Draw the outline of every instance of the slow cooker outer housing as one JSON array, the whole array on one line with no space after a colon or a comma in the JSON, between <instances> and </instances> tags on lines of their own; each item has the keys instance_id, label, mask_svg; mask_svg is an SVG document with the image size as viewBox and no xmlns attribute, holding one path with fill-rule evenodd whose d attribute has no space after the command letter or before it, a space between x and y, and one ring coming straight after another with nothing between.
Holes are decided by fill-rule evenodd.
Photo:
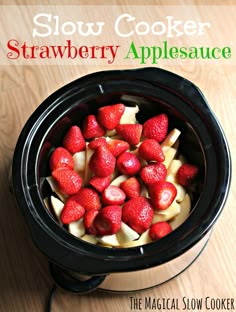
<instances>
[{"instance_id":1,"label":"slow cooker outer housing","mask_svg":"<svg viewBox=\"0 0 236 312\"><path fill-rule=\"evenodd\" d=\"M12 182L14 195L18 205L24 216L34 242L50 261L68 270L88 275L99 275L120 272L128 272L145 269L163 264L179 256L187 251L203 238L211 229L223 208L229 189L231 174L231 166L230 155L226 139L222 129L200 90L189 81L173 73L157 68L147 68L143 69L99 72L82 77L61 88L46 99L31 116L25 125L19 137L14 153L12 169ZM190 134L190 142L186 138L186 143L193 144L197 149L188 144L189 150L195 162L200 161L204 176L204 184L200 197L195 204L195 207L185 223L160 241L138 247L118 249L112 249L94 245L84 242L71 235L56 222L44 206L43 197L47 172L46 162L52 149L59 144L65 132L77 119L81 122L87 114L95 113L99 107L116 102L123 99L130 105L138 104L140 108L140 122L162 111L167 112L175 123L184 131Z\"/></svg>"}]
</instances>

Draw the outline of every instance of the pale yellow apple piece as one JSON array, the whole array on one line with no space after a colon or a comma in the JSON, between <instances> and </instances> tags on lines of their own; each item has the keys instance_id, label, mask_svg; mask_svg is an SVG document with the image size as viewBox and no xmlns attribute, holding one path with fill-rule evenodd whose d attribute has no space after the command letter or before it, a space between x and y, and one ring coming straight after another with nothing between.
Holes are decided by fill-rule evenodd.
<instances>
[{"instance_id":1,"label":"pale yellow apple piece","mask_svg":"<svg viewBox=\"0 0 236 312\"><path fill-rule=\"evenodd\" d=\"M49 210L50 212L50 201L49 197L47 197L43 199L44 204L48 211Z\"/></svg>"},{"instance_id":2,"label":"pale yellow apple piece","mask_svg":"<svg viewBox=\"0 0 236 312\"><path fill-rule=\"evenodd\" d=\"M180 204L180 213L175 217L169 223L171 226L173 230L179 227L188 217L190 213L191 207L191 201L190 197L186 192L186 194L183 200Z\"/></svg>"},{"instance_id":3,"label":"pale yellow apple piece","mask_svg":"<svg viewBox=\"0 0 236 312\"><path fill-rule=\"evenodd\" d=\"M107 130L105 136L108 137L113 137L117 135L117 133L116 129L111 129L113 130Z\"/></svg>"},{"instance_id":4,"label":"pale yellow apple piece","mask_svg":"<svg viewBox=\"0 0 236 312\"><path fill-rule=\"evenodd\" d=\"M58 221L61 221L60 218L61 213L64 207L64 203L60 200L54 196L52 195L50 198L52 207L55 215L57 217Z\"/></svg>"},{"instance_id":5,"label":"pale yellow apple piece","mask_svg":"<svg viewBox=\"0 0 236 312\"><path fill-rule=\"evenodd\" d=\"M82 236L81 235L80 239L89 243L93 244L97 244L97 239L95 235L90 234L86 234Z\"/></svg>"},{"instance_id":6,"label":"pale yellow apple piece","mask_svg":"<svg viewBox=\"0 0 236 312\"><path fill-rule=\"evenodd\" d=\"M85 159L85 163L84 180L84 185L87 185L93 174L89 167L89 162L94 152L94 150L88 147L88 144L86 144L85 157L86 161Z\"/></svg>"},{"instance_id":7,"label":"pale yellow apple piece","mask_svg":"<svg viewBox=\"0 0 236 312\"><path fill-rule=\"evenodd\" d=\"M137 123L136 116L136 115L139 111L139 107L137 105L134 107L130 107L126 106L123 114L120 120L120 124L133 124Z\"/></svg>"},{"instance_id":8,"label":"pale yellow apple piece","mask_svg":"<svg viewBox=\"0 0 236 312\"><path fill-rule=\"evenodd\" d=\"M177 194L175 198L175 201L180 202L182 202L184 198L186 193L186 189L181 185L177 183L173 182L172 182L175 186L177 190Z\"/></svg>"},{"instance_id":9,"label":"pale yellow apple piece","mask_svg":"<svg viewBox=\"0 0 236 312\"><path fill-rule=\"evenodd\" d=\"M154 212L154 216L152 221L152 225L153 224L158 222L167 221L173 218L179 214L180 212L180 204L174 201L167 209L163 210L155 210Z\"/></svg>"},{"instance_id":10,"label":"pale yellow apple piece","mask_svg":"<svg viewBox=\"0 0 236 312\"><path fill-rule=\"evenodd\" d=\"M173 159L174 159L177 152L177 149L173 148L174 147L170 147L167 149L168 148L163 148L163 152L165 157L165 159L163 163L166 166L167 170L169 166Z\"/></svg>"},{"instance_id":11,"label":"pale yellow apple piece","mask_svg":"<svg viewBox=\"0 0 236 312\"><path fill-rule=\"evenodd\" d=\"M123 222L121 222L121 228L117 234L117 238L120 244L123 244L128 242L131 241L138 239L140 235L126 224Z\"/></svg>"},{"instance_id":12,"label":"pale yellow apple piece","mask_svg":"<svg viewBox=\"0 0 236 312\"><path fill-rule=\"evenodd\" d=\"M52 191L52 192L56 193L59 198L60 198L62 202L66 202L67 198L67 196L63 194L59 191L57 183L53 178L52 176L48 176L47 178L46 176L46 179L49 184Z\"/></svg>"},{"instance_id":13,"label":"pale yellow apple piece","mask_svg":"<svg viewBox=\"0 0 236 312\"><path fill-rule=\"evenodd\" d=\"M79 238L85 234L85 229L83 221L83 218L82 218L77 221L75 221L69 224L68 227L68 231L73 235Z\"/></svg>"},{"instance_id":14,"label":"pale yellow apple piece","mask_svg":"<svg viewBox=\"0 0 236 312\"><path fill-rule=\"evenodd\" d=\"M175 177L177 172L178 172L179 169L182 165L183 164L181 160L177 159L173 159L168 168L167 172L167 176L169 175L173 175Z\"/></svg>"},{"instance_id":15,"label":"pale yellow apple piece","mask_svg":"<svg viewBox=\"0 0 236 312\"><path fill-rule=\"evenodd\" d=\"M128 179L130 177L126 175L121 175L117 177L111 182L111 185L119 187L121 183Z\"/></svg>"},{"instance_id":16,"label":"pale yellow apple piece","mask_svg":"<svg viewBox=\"0 0 236 312\"><path fill-rule=\"evenodd\" d=\"M118 239L117 234L114 234L110 235L106 235L98 237L97 236L97 241L102 244L104 245L117 247L120 246L120 243Z\"/></svg>"},{"instance_id":17,"label":"pale yellow apple piece","mask_svg":"<svg viewBox=\"0 0 236 312\"><path fill-rule=\"evenodd\" d=\"M161 147L165 147L163 146L169 147L173 146L178 139L181 133L178 129L174 128L176 129L174 129L170 132L169 133L166 137L164 141L161 143Z\"/></svg>"},{"instance_id":18,"label":"pale yellow apple piece","mask_svg":"<svg viewBox=\"0 0 236 312\"><path fill-rule=\"evenodd\" d=\"M79 152L78 152L73 155L74 165L74 169L76 172L80 172L85 170L86 160L86 158L85 151L81 151Z\"/></svg>"},{"instance_id":19,"label":"pale yellow apple piece","mask_svg":"<svg viewBox=\"0 0 236 312\"><path fill-rule=\"evenodd\" d=\"M143 233L141 235L138 240L133 241L122 244L121 247L128 248L130 247L141 246L152 242L151 238L149 236L149 229L147 230Z\"/></svg>"},{"instance_id":20,"label":"pale yellow apple piece","mask_svg":"<svg viewBox=\"0 0 236 312\"><path fill-rule=\"evenodd\" d=\"M140 195L141 196L148 198L150 197L149 194L147 186L141 181L139 180L141 186Z\"/></svg>"}]
</instances>

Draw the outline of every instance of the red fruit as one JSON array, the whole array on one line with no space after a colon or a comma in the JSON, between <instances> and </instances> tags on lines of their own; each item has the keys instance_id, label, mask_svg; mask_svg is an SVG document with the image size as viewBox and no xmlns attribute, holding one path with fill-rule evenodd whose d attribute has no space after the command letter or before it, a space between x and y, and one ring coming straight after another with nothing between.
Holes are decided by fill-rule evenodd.
<instances>
[{"instance_id":1,"label":"red fruit","mask_svg":"<svg viewBox=\"0 0 236 312\"><path fill-rule=\"evenodd\" d=\"M99 235L111 235L116 233L120 230L121 224L121 216L122 212L121 211L121 207L117 205L110 205L112 206L107 206L101 209L98 214L95 218L93 224Z\"/></svg>"},{"instance_id":2,"label":"red fruit","mask_svg":"<svg viewBox=\"0 0 236 312\"><path fill-rule=\"evenodd\" d=\"M159 142L162 142L165 138L167 134L168 130L168 116L165 114L161 114L147 120L143 125L143 135L147 138L154 139Z\"/></svg>"},{"instance_id":3,"label":"red fruit","mask_svg":"<svg viewBox=\"0 0 236 312\"><path fill-rule=\"evenodd\" d=\"M148 199L144 198L146 197L135 197L126 202L123 206L122 211L122 220L128 225L135 231L140 234L144 232L150 227L152 220L154 212L152 207Z\"/></svg>"},{"instance_id":4,"label":"red fruit","mask_svg":"<svg viewBox=\"0 0 236 312\"><path fill-rule=\"evenodd\" d=\"M63 145L70 153L74 154L74 153L82 151L85 147L85 141L80 129L78 126L72 126L66 134L63 140Z\"/></svg>"},{"instance_id":5,"label":"red fruit","mask_svg":"<svg viewBox=\"0 0 236 312\"><path fill-rule=\"evenodd\" d=\"M156 182L161 180L165 180L167 174L167 170L164 164L162 163L154 163L152 164L146 165L146 166L142 168L140 172L140 176L143 182L148 185Z\"/></svg>"},{"instance_id":6,"label":"red fruit","mask_svg":"<svg viewBox=\"0 0 236 312\"><path fill-rule=\"evenodd\" d=\"M71 197L70 198L74 200L78 203L85 208L86 211L93 209L94 210L99 210L101 207L101 202L98 193L94 190L90 188L84 187L86 188L81 188L76 194Z\"/></svg>"},{"instance_id":7,"label":"red fruit","mask_svg":"<svg viewBox=\"0 0 236 312\"><path fill-rule=\"evenodd\" d=\"M79 204L76 201L72 200L69 199L65 204L61 213L60 218L63 224L68 224L72 222L76 221L83 217L84 213L85 213L85 209Z\"/></svg>"},{"instance_id":8,"label":"red fruit","mask_svg":"<svg viewBox=\"0 0 236 312\"><path fill-rule=\"evenodd\" d=\"M149 237L154 241L158 240L162 238L171 232L172 232L172 228L171 228L170 224L164 221L162 222L158 222L151 225L149 232Z\"/></svg>"},{"instance_id":9,"label":"red fruit","mask_svg":"<svg viewBox=\"0 0 236 312\"><path fill-rule=\"evenodd\" d=\"M179 183L180 184L183 186L188 186L194 181L198 174L199 170L195 165L187 164L183 164L179 169L176 176Z\"/></svg>"},{"instance_id":10,"label":"red fruit","mask_svg":"<svg viewBox=\"0 0 236 312\"><path fill-rule=\"evenodd\" d=\"M160 145L156 140L152 139L145 139L141 144L138 149L138 153L140 157L148 161L156 161L161 162L165 160L165 157L163 153L162 149Z\"/></svg>"},{"instance_id":11,"label":"red fruit","mask_svg":"<svg viewBox=\"0 0 236 312\"><path fill-rule=\"evenodd\" d=\"M102 200L103 204L108 205L119 205L124 203L126 196L126 195L122 189L118 187L113 185L109 185L102 193Z\"/></svg>"},{"instance_id":12,"label":"red fruit","mask_svg":"<svg viewBox=\"0 0 236 312\"><path fill-rule=\"evenodd\" d=\"M125 193L128 198L139 197L140 195L140 184L136 177L132 177L124 181L120 184L120 187Z\"/></svg>"},{"instance_id":13,"label":"red fruit","mask_svg":"<svg viewBox=\"0 0 236 312\"><path fill-rule=\"evenodd\" d=\"M79 175L78 173L73 170L67 169L60 169L52 171L52 177L54 178L58 185L59 189L63 194L68 195L72 195L78 192L81 187L82 183L82 179Z\"/></svg>"},{"instance_id":14,"label":"red fruit","mask_svg":"<svg viewBox=\"0 0 236 312\"><path fill-rule=\"evenodd\" d=\"M116 129L118 134L126 141L131 145L137 145L140 141L141 136L143 127L141 124L121 124L116 127Z\"/></svg>"},{"instance_id":15,"label":"red fruit","mask_svg":"<svg viewBox=\"0 0 236 312\"><path fill-rule=\"evenodd\" d=\"M90 179L89 183L99 192L102 192L111 182L111 176L104 177L100 177L94 176Z\"/></svg>"},{"instance_id":16,"label":"red fruit","mask_svg":"<svg viewBox=\"0 0 236 312\"><path fill-rule=\"evenodd\" d=\"M88 210L85 214L83 220L86 232L86 233L96 235L97 233L97 232L93 224L94 222L95 217L96 217L99 212L100 211L96 210L90 209L92 210Z\"/></svg>"},{"instance_id":17,"label":"red fruit","mask_svg":"<svg viewBox=\"0 0 236 312\"><path fill-rule=\"evenodd\" d=\"M107 142L107 146L110 151L111 153L112 151L112 154L116 157L123 153L124 152L128 149L129 149L130 145L125 141L121 140L112 140Z\"/></svg>"},{"instance_id":18,"label":"red fruit","mask_svg":"<svg viewBox=\"0 0 236 312\"><path fill-rule=\"evenodd\" d=\"M117 104L106 106L99 108L97 117L100 124L107 129L110 130L114 129L119 123L122 116L124 112L125 108L124 104L118 103L120 104Z\"/></svg>"},{"instance_id":19,"label":"red fruit","mask_svg":"<svg viewBox=\"0 0 236 312\"><path fill-rule=\"evenodd\" d=\"M51 171L53 171L60 168L65 168L73 170L74 166L74 161L72 156L66 149L62 147L57 147L53 152L50 158L50 167Z\"/></svg>"},{"instance_id":20,"label":"red fruit","mask_svg":"<svg viewBox=\"0 0 236 312\"><path fill-rule=\"evenodd\" d=\"M100 137L104 135L106 131L105 130L98 122L95 115L89 115L85 118L83 126L83 134L86 139L92 139L90 138Z\"/></svg>"},{"instance_id":21,"label":"red fruit","mask_svg":"<svg viewBox=\"0 0 236 312\"><path fill-rule=\"evenodd\" d=\"M158 209L163 210L167 209L172 203L177 195L177 191L175 185L169 182L165 181L159 181L155 183L154 183L149 186L149 192L153 206Z\"/></svg>"},{"instance_id":22,"label":"red fruit","mask_svg":"<svg viewBox=\"0 0 236 312\"><path fill-rule=\"evenodd\" d=\"M105 177L110 175L114 172L116 161L116 159L110 151L104 146L99 146L95 151L91 157L89 162L89 166L90 170L94 173L95 176L101 177Z\"/></svg>"},{"instance_id":23,"label":"red fruit","mask_svg":"<svg viewBox=\"0 0 236 312\"><path fill-rule=\"evenodd\" d=\"M129 152L123 152L117 159L117 166L120 172L127 175L135 175L140 170L141 166L139 159L133 153Z\"/></svg>"},{"instance_id":24,"label":"red fruit","mask_svg":"<svg viewBox=\"0 0 236 312\"><path fill-rule=\"evenodd\" d=\"M88 145L88 147L94 150L98 147L101 146L107 146L107 143L105 138L103 137L99 137L101 138L97 138L91 141Z\"/></svg>"}]
</instances>

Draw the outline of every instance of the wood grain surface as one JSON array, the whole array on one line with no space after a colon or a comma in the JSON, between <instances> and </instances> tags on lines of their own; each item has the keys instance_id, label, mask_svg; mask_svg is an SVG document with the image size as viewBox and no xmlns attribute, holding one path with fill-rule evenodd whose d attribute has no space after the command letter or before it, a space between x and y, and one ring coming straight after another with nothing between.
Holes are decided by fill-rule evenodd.
<instances>
[{"instance_id":1,"label":"wood grain surface","mask_svg":"<svg viewBox=\"0 0 236 312\"><path fill-rule=\"evenodd\" d=\"M107 65L101 66L13 66L4 66L0 65L0 200L1 204L0 223L0 312L38 312L45 311L46 300L53 283L48 271L47 259L37 250L30 237L24 221L9 191L9 173L14 147L21 129L30 115L47 96L63 85L81 76L95 71L110 69ZM97 291L87 295L74 295L58 290L53 301L52 312L75 312L79 311L98 312L124 312L132 311L130 304L130 297L175 298L181 300L184 296L188 298L234 298L234 306L236 310L236 211L236 190L235 170L233 166L231 190L225 207L215 226L210 240L206 248L198 259L183 273L176 278L158 287L148 290L126 294L113 294ZM235 60L225 65L205 64L194 62L187 66L174 64L163 67L185 77L198 85L205 95L224 130L230 146L233 165L236 160L235 124L236 120L236 65ZM176 2L170 0L166 2L153 1L147 4L179 4L194 5L197 9L200 4L210 4L205 1L188 1ZM236 36L235 29L228 30L226 26L222 40L235 43ZM28 0L20 1L13 0L9 1L0 1L0 4L38 4ZM48 3L52 5L61 4L76 4L77 1L67 1L41 1L40 4ZM235 26L235 16L229 11L229 16L223 16L219 23L223 23L229 19L234 19ZM215 5L233 5L236 1L214 1ZM134 3L131 1L109 1L109 3L120 5ZM211 33L212 39L209 44L214 43L214 32ZM140 12L140 16L145 16L145 12ZM115 68L125 68L116 64ZM90 1L93 5L100 2ZM138 67L132 64L128 67Z\"/></svg>"}]
</instances>

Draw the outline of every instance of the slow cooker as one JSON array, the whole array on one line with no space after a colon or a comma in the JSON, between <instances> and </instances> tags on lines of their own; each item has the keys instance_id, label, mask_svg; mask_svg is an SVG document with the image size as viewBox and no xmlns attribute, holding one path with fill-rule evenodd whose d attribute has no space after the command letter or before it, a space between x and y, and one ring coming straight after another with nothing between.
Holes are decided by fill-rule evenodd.
<instances>
[{"instance_id":1,"label":"slow cooker","mask_svg":"<svg viewBox=\"0 0 236 312\"><path fill-rule=\"evenodd\" d=\"M223 131L202 92L191 82L171 72L157 68L143 68L128 70L113 70L93 73L78 79L64 86L52 94L39 106L26 123L20 135L15 148L12 167L12 184L14 196L27 224L32 238L35 244L50 262L51 273L57 284L67 290L80 293L88 292L97 288L117 292L140 290L159 285L174 277L187 268L199 255L208 241L213 227L223 208L229 191L231 176L231 164L229 148ZM43 199L51 193L45 178L50 174L48 162L51 151L58 146L69 127L74 124L80 125L88 114L96 114L99 107L119 102L129 106L139 105L138 121L142 123L149 118L161 112L167 113L170 119L170 127L174 125L182 131L181 147L185 155L201 168L202 179L199 184L198 192L194 199L190 215L182 225L161 240L141 246L129 248L107 248L85 242L72 235L59 225L45 207Z\"/></svg>"}]
</instances>

